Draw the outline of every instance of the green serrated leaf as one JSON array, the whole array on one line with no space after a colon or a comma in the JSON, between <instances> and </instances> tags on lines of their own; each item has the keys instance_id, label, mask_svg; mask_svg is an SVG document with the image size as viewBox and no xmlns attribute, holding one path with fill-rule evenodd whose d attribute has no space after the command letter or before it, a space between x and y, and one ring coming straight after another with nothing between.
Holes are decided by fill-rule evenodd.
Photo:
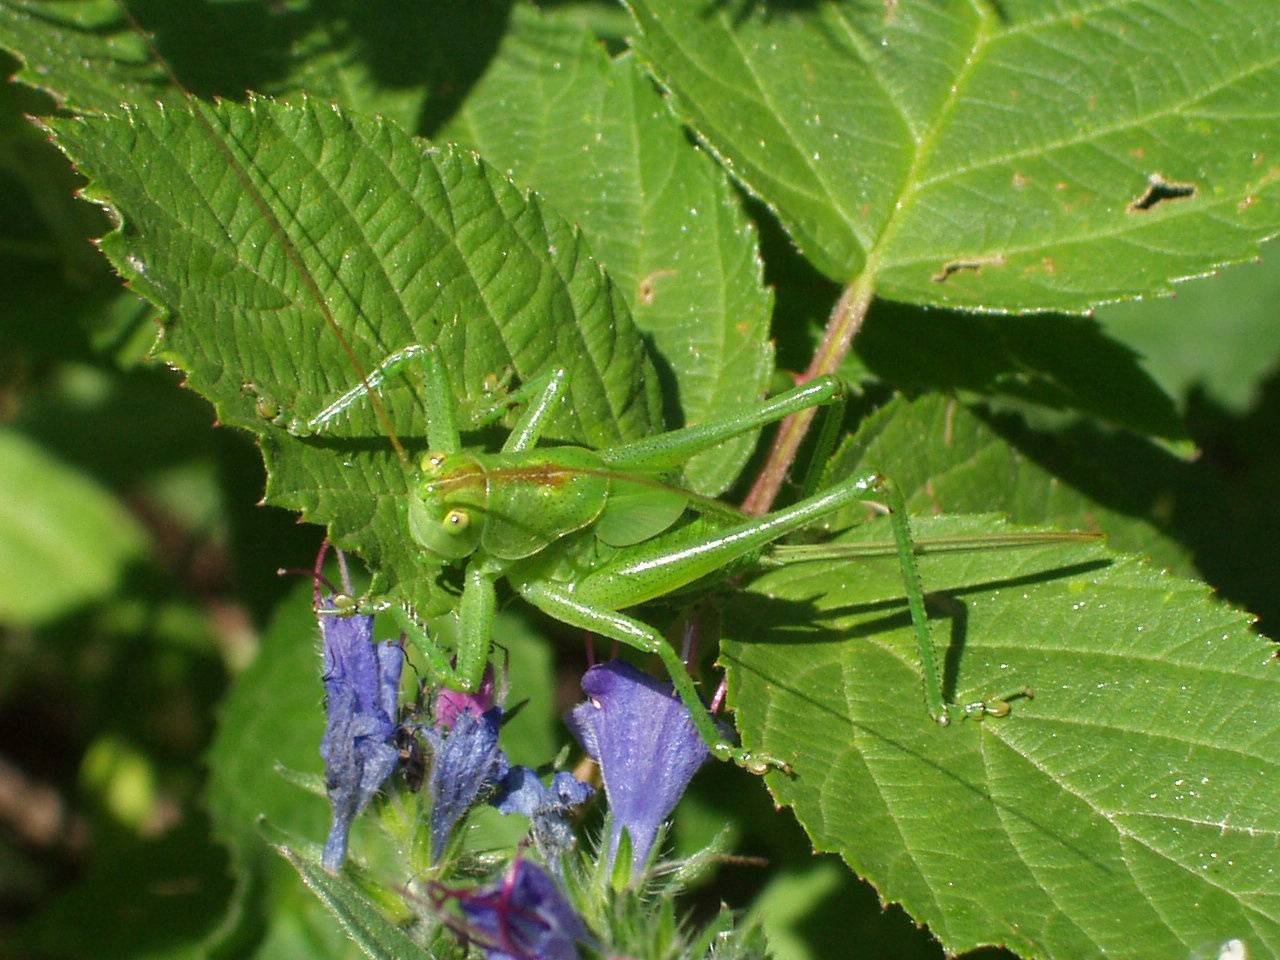
<instances>
[{"instance_id":1,"label":"green serrated leaf","mask_svg":"<svg viewBox=\"0 0 1280 960\"><path fill-rule=\"evenodd\" d=\"M115 588L128 564L141 558L146 538L120 502L90 477L51 456L13 430L0 430L0 582L5 585L0 597L0 621L11 624L35 625L66 613L80 605L105 596Z\"/></svg>"},{"instance_id":2,"label":"green serrated leaf","mask_svg":"<svg viewBox=\"0 0 1280 960\"><path fill-rule=\"evenodd\" d=\"M725 649L743 744L794 762L794 778L770 778L776 799L793 807L818 849L839 851L853 869L932 928L950 954L997 942L1023 955L1042 957L1184 955L1200 946L1242 937L1257 955L1273 955L1280 946L1280 803L1270 788L1280 764L1280 719L1273 708L1280 681L1269 644L1250 633L1248 618L1215 602L1207 589L1095 547L1058 547L922 559L922 576L935 597L934 639L947 664L946 686L955 703L978 702L1029 686L1035 699L1014 698L1010 716L937 727L924 713L917 660L894 564L802 564L762 577L730 612L737 642ZM915 524L917 536L990 531L988 519L945 518Z\"/></svg>"},{"instance_id":3,"label":"green serrated leaf","mask_svg":"<svg viewBox=\"0 0 1280 960\"><path fill-rule=\"evenodd\" d=\"M581 226L597 256L626 297L634 319L670 371L668 420L693 423L734 412L763 395L773 363L767 328L773 297L763 285L756 235L724 173L708 155L694 147L631 56L610 59L588 30L524 4L514 7L506 35L486 73L439 136L476 148L490 162L536 191ZM697 492L718 495L735 479L755 441L752 435L695 456L684 468L685 481Z\"/></svg>"},{"instance_id":4,"label":"green serrated leaf","mask_svg":"<svg viewBox=\"0 0 1280 960\"><path fill-rule=\"evenodd\" d=\"M656 381L623 299L588 254L577 231L465 150L429 150L384 121L361 118L310 101L289 105L258 99L246 107L225 103L210 111L136 109L123 118L54 121L58 141L91 180L87 192L111 206L124 225L101 242L104 250L134 287L169 313L160 353L188 371L188 384L214 401L222 421L258 432L270 475L267 500L329 525L335 542L360 552L376 575L374 592L429 607L432 577L405 535L404 498L409 476L371 402L357 402L320 436L300 440L275 422L313 416L360 382L352 358L367 373L394 351L411 344L436 344L462 404L485 405L495 384L524 381L557 365L568 370L569 396L547 431L547 438L599 446L648 434L661 424ZM380 391L392 429L411 453L421 452L427 432L418 378L410 374Z\"/></svg>"},{"instance_id":5,"label":"green serrated leaf","mask_svg":"<svg viewBox=\"0 0 1280 960\"><path fill-rule=\"evenodd\" d=\"M997 310L1083 310L1099 302L1169 289L1170 282L1254 255L1258 242L1280 229L1280 182L1272 159L1280 138L1280 23L1264 0L1175 0L1159 4L1056 2L1050 0L818 3L780 8L772 4L629 0L640 33L635 45L673 96L673 105L741 181L775 209L796 242L819 269L842 284L861 276L885 297L924 304L949 304Z\"/></svg>"},{"instance_id":6,"label":"green serrated leaf","mask_svg":"<svg viewBox=\"0 0 1280 960\"><path fill-rule=\"evenodd\" d=\"M59 103L78 112L105 113L115 109L130 92L138 99L146 99L146 91L161 79L162 73L149 59L144 41L121 16L119 5L111 0L78 0L74 2L43 2L39 0L0 0L0 45L19 58L23 66L16 74L17 80L47 92Z\"/></svg>"}]
</instances>

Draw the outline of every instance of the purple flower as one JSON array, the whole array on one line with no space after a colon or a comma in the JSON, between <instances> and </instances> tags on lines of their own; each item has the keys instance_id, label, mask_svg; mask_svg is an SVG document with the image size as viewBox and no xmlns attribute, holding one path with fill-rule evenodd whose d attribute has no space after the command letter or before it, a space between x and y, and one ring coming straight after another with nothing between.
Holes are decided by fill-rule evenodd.
<instances>
[{"instance_id":1,"label":"purple flower","mask_svg":"<svg viewBox=\"0 0 1280 960\"><path fill-rule=\"evenodd\" d=\"M536 771L526 766L514 766L503 780L500 792L489 802L505 815L518 813L530 818L530 830L534 844L545 860L554 867L558 864L559 854L573 847L574 840L568 820L574 809L587 801L594 793L593 788L577 779L567 771L556 772L549 786L544 786Z\"/></svg>"},{"instance_id":2,"label":"purple flower","mask_svg":"<svg viewBox=\"0 0 1280 960\"><path fill-rule=\"evenodd\" d=\"M495 883L456 895L467 922L465 932L469 939L482 947L488 960L580 960L576 942L592 940L586 927L548 873L528 860L517 858L505 876Z\"/></svg>"},{"instance_id":3,"label":"purple flower","mask_svg":"<svg viewBox=\"0 0 1280 960\"><path fill-rule=\"evenodd\" d=\"M433 750L429 783L432 800L431 823L431 856L433 863L439 858L454 827L470 807L480 799L485 791L492 790L507 773L509 766L506 754L497 747L502 713L501 707L492 707L480 716L466 708L457 713L449 730L423 726L420 731Z\"/></svg>"},{"instance_id":4,"label":"purple flower","mask_svg":"<svg viewBox=\"0 0 1280 960\"><path fill-rule=\"evenodd\" d=\"M452 727L457 716L465 710L477 716L483 715L497 704L493 669L491 665L486 667L480 686L474 693L466 693L444 688L440 689L436 695L433 710L433 715L436 728L441 729Z\"/></svg>"},{"instance_id":5,"label":"purple flower","mask_svg":"<svg viewBox=\"0 0 1280 960\"><path fill-rule=\"evenodd\" d=\"M373 616L359 615L321 615L319 619L323 639L324 685L326 695L327 725L320 751L325 761L326 786L332 810L332 827L324 848L322 862L327 872L338 873L345 859L349 831L354 820L394 770L400 753L391 742L395 732L399 681L405 654L397 642L372 643Z\"/></svg>"},{"instance_id":6,"label":"purple flower","mask_svg":"<svg viewBox=\"0 0 1280 960\"><path fill-rule=\"evenodd\" d=\"M696 771L711 755L694 727L689 712L668 683L658 681L623 661L611 661L593 667L583 676L582 687L589 699L575 708L565 720L584 748L600 764L612 820L609 854L612 861L624 827L631 839L633 870L647 862L659 825L668 817Z\"/></svg>"}]
</instances>

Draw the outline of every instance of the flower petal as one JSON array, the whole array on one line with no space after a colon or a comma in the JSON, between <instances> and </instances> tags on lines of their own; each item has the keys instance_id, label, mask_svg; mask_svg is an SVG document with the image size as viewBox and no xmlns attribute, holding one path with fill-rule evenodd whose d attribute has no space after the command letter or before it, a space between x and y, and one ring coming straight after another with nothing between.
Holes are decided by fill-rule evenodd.
<instances>
[{"instance_id":1,"label":"flower petal","mask_svg":"<svg viewBox=\"0 0 1280 960\"><path fill-rule=\"evenodd\" d=\"M548 873L529 860L518 858L503 879L459 897L459 904L468 922L468 935L483 947L487 960L580 960L577 941L592 941L586 927Z\"/></svg>"},{"instance_id":2,"label":"flower petal","mask_svg":"<svg viewBox=\"0 0 1280 960\"><path fill-rule=\"evenodd\" d=\"M327 724L320 751L326 766L326 786L332 810L332 827L324 848L322 861L325 869L335 874L343 864L351 824L390 775L398 762L398 750L390 743L396 728L395 718L400 676L405 656L399 644L392 641L376 645L372 643L373 617L328 615L319 618L322 631Z\"/></svg>"},{"instance_id":3,"label":"flower petal","mask_svg":"<svg viewBox=\"0 0 1280 960\"><path fill-rule=\"evenodd\" d=\"M619 660L593 666L584 676L582 686L590 700L577 706L566 720L581 744L600 764L613 823L609 856L614 856L624 826L631 837L634 869L647 861L658 827L670 814L698 768L711 756L693 725L690 714L669 683L662 682Z\"/></svg>"},{"instance_id":4,"label":"flower petal","mask_svg":"<svg viewBox=\"0 0 1280 960\"><path fill-rule=\"evenodd\" d=\"M432 862L439 858L455 825L472 805L480 799L484 791L492 789L508 772L508 759L497 745L502 712L501 707L494 707L479 716L469 710L458 712L449 731L422 726L421 732L433 749L430 782L432 800L431 823Z\"/></svg>"}]
</instances>

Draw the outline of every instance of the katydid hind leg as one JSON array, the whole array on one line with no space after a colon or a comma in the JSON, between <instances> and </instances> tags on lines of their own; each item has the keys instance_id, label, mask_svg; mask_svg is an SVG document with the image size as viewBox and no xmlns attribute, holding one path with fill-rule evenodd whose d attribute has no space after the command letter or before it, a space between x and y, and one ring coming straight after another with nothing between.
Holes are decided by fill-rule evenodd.
<instances>
[{"instance_id":1,"label":"katydid hind leg","mask_svg":"<svg viewBox=\"0 0 1280 960\"><path fill-rule=\"evenodd\" d=\"M463 678L446 650L436 643L424 626L416 620L408 610L399 604L392 604L387 607L387 612L392 616L400 630L422 655L433 682L452 689L462 689L464 685Z\"/></svg>"},{"instance_id":2,"label":"katydid hind leg","mask_svg":"<svg viewBox=\"0 0 1280 960\"><path fill-rule=\"evenodd\" d=\"M544 581L536 581L520 585L519 590L526 600L557 620L626 644L647 653L656 654L662 660L678 696L690 713L691 720L710 751L717 759L731 761L754 773L762 774L771 769L789 771L789 765L774 757L745 750L724 738L699 695L685 664L675 650L660 633L642 622L619 612L583 603L561 587Z\"/></svg>"},{"instance_id":3,"label":"katydid hind leg","mask_svg":"<svg viewBox=\"0 0 1280 960\"><path fill-rule=\"evenodd\" d=\"M951 719L951 712L944 701L942 683L925 607L923 588L916 558L916 548L910 532L909 521L905 500L897 486L889 482L881 482L889 505L889 517L895 543L913 630L917 641L927 711L932 719L940 725L947 725Z\"/></svg>"},{"instance_id":4,"label":"katydid hind leg","mask_svg":"<svg viewBox=\"0 0 1280 960\"><path fill-rule=\"evenodd\" d=\"M467 567L459 612L459 635L452 657L405 608L395 603L387 608L402 631L422 654L434 681L450 689L467 692L479 689L489 659L497 605L495 584L496 574L480 563L472 563Z\"/></svg>"},{"instance_id":5,"label":"katydid hind leg","mask_svg":"<svg viewBox=\"0 0 1280 960\"><path fill-rule=\"evenodd\" d=\"M619 469L670 468L682 465L691 455L721 442L782 419L787 416L812 407L841 402L847 392L843 381L833 376L824 376L782 393L739 415L711 420L599 452L606 462Z\"/></svg>"},{"instance_id":6,"label":"katydid hind leg","mask_svg":"<svg viewBox=\"0 0 1280 960\"><path fill-rule=\"evenodd\" d=\"M926 704L930 716L941 725L949 723L953 715L944 699L905 503L898 489L877 475L849 479L821 493L783 509L710 534L698 540L673 545L661 537L621 554L619 560L589 574L576 588L575 595L584 602L608 609L622 609L657 598L709 575L739 559L851 503L884 495L890 503L890 518L912 626L918 646Z\"/></svg>"}]
</instances>

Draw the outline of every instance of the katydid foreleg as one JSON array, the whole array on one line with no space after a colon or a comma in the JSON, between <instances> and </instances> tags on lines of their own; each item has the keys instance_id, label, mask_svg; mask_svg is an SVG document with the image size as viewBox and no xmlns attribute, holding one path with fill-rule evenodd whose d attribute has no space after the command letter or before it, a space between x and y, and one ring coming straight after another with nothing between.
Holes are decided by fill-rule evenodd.
<instances>
[{"instance_id":1,"label":"katydid foreleg","mask_svg":"<svg viewBox=\"0 0 1280 960\"><path fill-rule=\"evenodd\" d=\"M433 452L445 455L461 451L461 441L450 384L437 347L420 344L411 344L391 353L372 369L365 379L349 389L308 420L295 419L286 424L289 431L297 435L306 436L324 432L334 420L352 406L367 401L369 392L382 390L390 380L420 367L425 388L423 395L428 428L428 442ZM548 374L532 379L517 390L494 402L476 416L473 426L482 426L494 421L506 410L524 401L529 401L502 449L507 452L527 449L535 444L556 402L563 396L566 374L561 367Z\"/></svg>"}]
</instances>

